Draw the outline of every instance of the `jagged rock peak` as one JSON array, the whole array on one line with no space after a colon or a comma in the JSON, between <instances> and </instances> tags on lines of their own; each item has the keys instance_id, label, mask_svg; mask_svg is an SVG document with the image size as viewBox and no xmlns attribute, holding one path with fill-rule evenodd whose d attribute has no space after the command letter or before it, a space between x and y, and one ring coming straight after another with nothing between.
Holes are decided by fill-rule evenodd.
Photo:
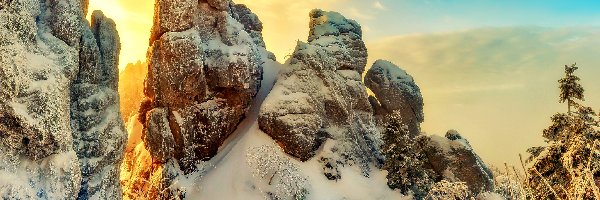
<instances>
[{"instance_id":1,"label":"jagged rock peak","mask_svg":"<svg viewBox=\"0 0 600 200\"><path fill-rule=\"evenodd\" d=\"M419 134L420 130L420 123L424 121L423 106L423 98L421 94L420 89L412 77L404 70L389 61L381 60L377 60L368 71L364 79L366 85L375 95L376 99L371 98L374 109L381 120L385 121L386 116L397 111L402 118L402 122L409 127L409 132L413 135Z\"/></svg>"},{"instance_id":2,"label":"jagged rock peak","mask_svg":"<svg viewBox=\"0 0 600 200\"><path fill-rule=\"evenodd\" d=\"M127 170L123 177L124 195L129 198L138 198L142 197L151 198L168 198L185 195L185 188L167 188L176 177L199 173L202 164L214 157L226 138L237 129L240 122L246 115L261 85L263 66L267 59L274 59L271 52L266 51L262 35L262 24L256 15L243 5L237 5L227 0L176 1L172 0L157 0L155 4L155 14L147 57L148 73L144 82L144 99L141 103L138 113L139 124L134 121L129 121L139 133L132 130L126 159L123 165ZM139 188L143 188L148 193L140 194Z\"/></svg>"},{"instance_id":3,"label":"jagged rock peak","mask_svg":"<svg viewBox=\"0 0 600 200\"><path fill-rule=\"evenodd\" d=\"M320 10L313 10L310 14L310 30L308 43L299 42L289 62L292 65L300 63L318 70L353 70L361 74L363 73L366 65L368 53L365 45L362 39L360 27L355 21L347 19L337 12L328 12Z\"/></svg>"}]
</instances>

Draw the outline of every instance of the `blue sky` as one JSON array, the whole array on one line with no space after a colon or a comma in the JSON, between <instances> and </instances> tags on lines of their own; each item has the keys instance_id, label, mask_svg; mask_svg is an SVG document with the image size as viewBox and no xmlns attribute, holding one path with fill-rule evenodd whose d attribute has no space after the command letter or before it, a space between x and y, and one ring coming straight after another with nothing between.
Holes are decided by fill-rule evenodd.
<instances>
[{"instance_id":1,"label":"blue sky","mask_svg":"<svg viewBox=\"0 0 600 200\"><path fill-rule=\"evenodd\" d=\"M340 2L341 12L358 18L371 32L366 34L367 39L371 39L401 34L447 32L485 27L531 26L556 27L579 26L600 26L600 1L582 1L534 0L525 1L521 0L418 0L385 0L375 1L353 0L349 2ZM375 6L377 4L383 6Z\"/></svg>"}]
</instances>

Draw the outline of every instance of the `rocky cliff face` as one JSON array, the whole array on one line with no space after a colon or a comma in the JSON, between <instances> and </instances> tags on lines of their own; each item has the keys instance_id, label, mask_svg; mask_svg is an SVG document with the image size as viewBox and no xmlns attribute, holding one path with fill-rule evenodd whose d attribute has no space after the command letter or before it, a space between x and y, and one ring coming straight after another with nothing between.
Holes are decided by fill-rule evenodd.
<instances>
[{"instance_id":1,"label":"rocky cliff face","mask_svg":"<svg viewBox=\"0 0 600 200\"><path fill-rule=\"evenodd\" d=\"M126 65L125 69L119 73L119 94L120 98L121 110L122 117L124 122L128 123L129 119L138 112L140 104L144 97L144 80L147 74L147 63L139 61L135 63L130 63ZM137 118L133 119L137 121Z\"/></svg>"},{"instance_id":2,"label":"rocky cliff face","mask_svg":"<svg viewBox=\"0 0 600 200\"><path fill-rule=\"evenodd\" d=\"M0 195L5 198L30 199L34 198L49 199L101 198L120 199L121 191L117 180L125 139L124 125L120 119L117 86L118 57L120 46L114 23L99 12L93 12L91 28L84 16L87 11L87 4L84 0L56 1L14 0L0 2L0 67L0 84L3 89L0 92L0 175Z\"/></svg>"}]
</instances>

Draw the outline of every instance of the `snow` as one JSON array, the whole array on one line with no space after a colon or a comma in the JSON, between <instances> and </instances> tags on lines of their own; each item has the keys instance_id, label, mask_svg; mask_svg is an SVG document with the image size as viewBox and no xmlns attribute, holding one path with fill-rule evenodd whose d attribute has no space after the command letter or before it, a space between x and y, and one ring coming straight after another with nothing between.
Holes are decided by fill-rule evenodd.
<instances>
[{"instance_id":1,"label":"snow","mask_svg":"<svg viewBox=\"0 0 600 200\"><path fill-rule=\"evenodd\" d=\"M68 195L73 193L73 191L64 191L75 188L56 188L63 186L73 186L69 184L74 184L79 182L80 176L76 153L72 150L64 153L55 154L38 161L31 161L21 158L16 158L20 161L17 163L11 163L6 161L13 158L7 158L8 155L0 154L0 162L3 162L0 166L0 194L9 196L15 199L65 199L72 198ZM46 177L46 174L52 174L52 177ZM0 151L4 151L1 147Z\"/></svg>"},{"instance_id":2,"label":"snow","mask_svg":"<svg viewBox=\"0 0 600 200\"><path fill-rule=\"evenodd\" d=\"M404 70L392 63L388 61L384 60L378 60L373 64L372 68L380 70L386 73L386 77L393 82L409 84L413 83L414 81L413 77L411 76ZM412 94L418 93L411 87L404 87Z\"/></svg>"},{"instance_id":3,"label":"snow","mask_svg":"<svg viewBox=\"0 0 600 200\"><path fill-rule=\"evenodd\" d=\"M450 140L444 137L437 135L429 135L432 141L436 143L441 149L444 153L449 153L456 149L464 149L470 151L472 150L472 148L465 139L462 139Z\"/></svg>"},{"instance_id":4,"label":"snow","mask_svg":"<svg viewBox=\"0 0 600 200\"><path fill-rule=\"evenodd\" d=\"M477 199L484 200L505 200L505 198L499 194L495 193L487 192L479 194Z\"/></svg>"}]
</instances>

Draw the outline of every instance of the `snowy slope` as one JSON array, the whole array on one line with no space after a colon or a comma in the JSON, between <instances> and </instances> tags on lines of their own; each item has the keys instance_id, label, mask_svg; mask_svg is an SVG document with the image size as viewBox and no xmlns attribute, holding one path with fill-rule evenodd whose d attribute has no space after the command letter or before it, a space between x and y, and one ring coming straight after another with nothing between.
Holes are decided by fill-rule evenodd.
<instances>
[{"instance_id":1,"label":"snowy slope","mask_svg":"<svg viewBox=\"0 0 600 200\"><path fill-rule=\"evenodd\" d=\"M182 181L180 187L188 187L187 199L264 199L268 197L265 191L268 187L254 171L250 164L252 158L249 152L257 148L276 148L276 157L280 157L299 169L298 175L306 177L307 181L307 199L411 199L408 197L404 197L399 193L391 190L386 186L385 172L379 171L372 172L370 179L362 176L360 170L354 167L345 167L341 168L344 177L336 182L327 179L323 174L322 164L316 160L319 156L305 162L301 162L285 154L272 139L258 128L257 118L261 104L269 93L277 76L278 72L282 65L273 61L268 61L265 67L264 79L259 93L252 106L247 118L241 124L215 157L205 164L208 168L203 176L193 175ZM328 145L332 141L329 141L324 145ZM194 180L198 181L195 185Z\"/></svg>"}]
</instances>

